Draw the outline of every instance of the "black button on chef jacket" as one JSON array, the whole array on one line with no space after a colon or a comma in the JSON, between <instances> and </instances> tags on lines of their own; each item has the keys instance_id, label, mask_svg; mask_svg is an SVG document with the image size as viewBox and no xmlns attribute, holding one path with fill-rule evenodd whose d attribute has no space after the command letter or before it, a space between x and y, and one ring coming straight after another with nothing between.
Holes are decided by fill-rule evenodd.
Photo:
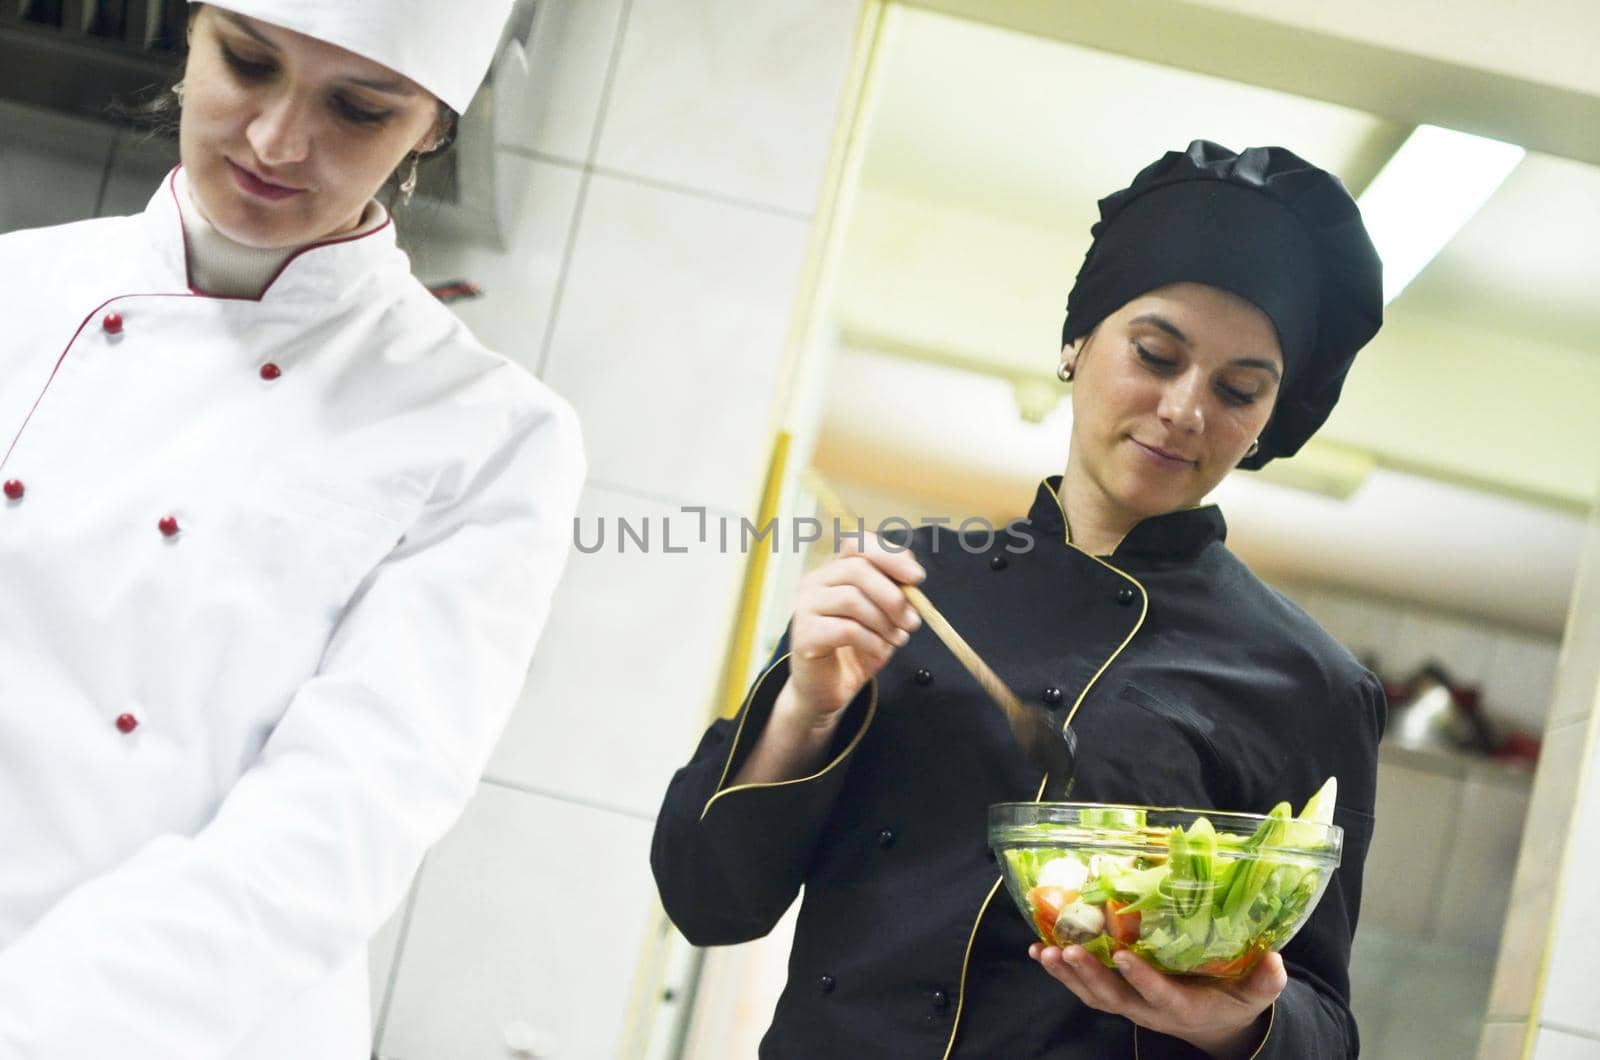
<instances>
[{"instance_id":1,"label":"black button on chef jacket","mask_svg":"<svg viewBox=\"0 0 1600 1060\"><path fill-rule=\"evenodd\" d=\"M991 803L1036 799L1042 776L1018 749L1004 718L943 645L923 627L846 709L825 767L813 777L777 785L730 785L769 715L788 672L786 637L734 719L715 721L669 787L655 829L651 861L665 909L689 941L702 945L733 944L765 935L804 887L787 984L759 1054L768 1060L835 1058L1013 1058L1202 1057L1192 1046L1085 1006L1026 956L1034 935L1005 893L986 847L986 812ZM923 526L908 541L928 575L922 590L1012 689L1061 689L1055 716L1070 719L1080 741L1075 799L1267 813L1280 800L1299 807L1333 774L1340 780L1335 822L1345 829L1343 859L1313 915L1283 953L1291 980L1272 1010L1260 1060L1355 1057L1359 1038L1349 1008L1348 962L1372 826L1377 750L1386 711L1379 681L1289 600L1261 582L1226 548L1223 517L1214 506L1181 511L1140 522L1110 557L1094 557L1069 544L1055 479L1044 481L1027 519L992 538Z\"/></svg>"}]
</instances>

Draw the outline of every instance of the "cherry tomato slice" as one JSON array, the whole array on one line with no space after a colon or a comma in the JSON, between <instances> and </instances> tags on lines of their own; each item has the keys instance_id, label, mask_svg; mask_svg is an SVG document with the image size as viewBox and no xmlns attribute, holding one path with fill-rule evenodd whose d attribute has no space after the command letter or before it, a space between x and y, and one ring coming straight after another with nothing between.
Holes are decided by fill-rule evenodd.
<instances>
[{"instance_id":1,"label":"cherry tomato slice","mask_svg":"<svg viewBox=\"0 0 1600 1060\"><path fill-rule=\"evenodd\" d=\"M1138 940L1141 920L1140 912L1125 913L1121 911L1130 903L1124 903L1112 898L1103 903L1106 920L1106 933L1117 943L1124 946L1130 945Z\"/></svg>"}]
</instances>

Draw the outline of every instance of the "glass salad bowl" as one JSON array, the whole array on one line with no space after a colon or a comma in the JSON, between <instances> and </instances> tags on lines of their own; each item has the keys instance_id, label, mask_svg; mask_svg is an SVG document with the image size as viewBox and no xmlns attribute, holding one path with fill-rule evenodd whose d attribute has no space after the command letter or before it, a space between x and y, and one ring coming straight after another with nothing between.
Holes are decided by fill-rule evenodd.
<instances>
[{"instance_id":1,"label":"glass salad bowl","mask_svg":"<svg viewBox=\"0 0 1600 1060\"><path fill-rule=\"evenodd\" d=\"M1047 945L1080 944L1110 968L1115 951L1127 948L1167 974L1233 979L1248 973L1265 953L1283 948L1310 915L1340 859L1343 831L1332 823L1332 781L1296 818L1284 802L1267 815L1081 803L1004 803L989 807L988 830L1010 897Z\"/></svg>"}]
</instances>

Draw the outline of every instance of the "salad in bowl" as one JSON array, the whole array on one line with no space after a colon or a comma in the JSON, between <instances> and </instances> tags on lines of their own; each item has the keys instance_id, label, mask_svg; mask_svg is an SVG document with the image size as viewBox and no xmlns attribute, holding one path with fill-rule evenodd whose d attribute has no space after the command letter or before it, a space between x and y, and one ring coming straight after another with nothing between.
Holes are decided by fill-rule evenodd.
<instances>
[{"instance_id":1,"label":"salad in bowl","mask_svg":"<svg viewBox=\"0 0 1600 1060\"><path fill-rule=\"evenodd\" d=\"M1168 974L1229 978L1246 975L1265 953L1283 948L1310 915L1340 859L1342 830L1331 823L1337 786L1332 777L1297 816L1282 802L1265 815L1088 803L1003 803L990 807L988 830L1010 896L1043 943L1057 946L1080 945L1110 967L1116 950L1128 949Z\"/></svg>"}]
</instances>

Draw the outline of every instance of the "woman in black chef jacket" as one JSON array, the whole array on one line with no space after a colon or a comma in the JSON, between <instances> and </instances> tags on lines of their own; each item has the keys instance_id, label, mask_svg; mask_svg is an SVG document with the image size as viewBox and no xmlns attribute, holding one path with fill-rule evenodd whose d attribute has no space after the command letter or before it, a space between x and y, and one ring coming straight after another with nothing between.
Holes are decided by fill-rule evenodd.
<instances>
[{"instance_id":1,"label":"woman in black chef jacket","mask_svg":"<svg viewBox=\"0 0 1600 1060\"><path fill-rule=\"evenodd\" d=\"M1380 683L1291 602L1263 584L1226 548L1223 515L1202 501L1234 466L1254 469L1297 450L1329 415L1354 356L1381 325L1380 265L1355 204L1336 178L1278 147L1232 151L1201 140L1156 162L1106 200L1068 303L1058 375L1074 382L1072 436L1064 475L1046 480L1015 534L964 540L948 529L921 527L904 550L870 542L827 563L803 579L788 632L735 719L715 722L666 792L651 861L667 912L692 943L731 944L765 935L804 885L788 980L760 1054L770 1058L1356 1057L1359 1039L1349 1008L1348 961L1372 825L1376 753L1385 713ZM1037 698L1080 737L1075 799L1264 812L1281 799L1300 805L1331 775L1338 776L1344 856L1313 916L1290 944L1236 983L1168 978L1126 952L1113 972L1078 947L1042 948L1003 895L984 832L990 803L1037 798L1042 777L1017 748L1003 717L908 606L897 584L918 584L1013 690Z\"/></svg>"}]
</instances>

